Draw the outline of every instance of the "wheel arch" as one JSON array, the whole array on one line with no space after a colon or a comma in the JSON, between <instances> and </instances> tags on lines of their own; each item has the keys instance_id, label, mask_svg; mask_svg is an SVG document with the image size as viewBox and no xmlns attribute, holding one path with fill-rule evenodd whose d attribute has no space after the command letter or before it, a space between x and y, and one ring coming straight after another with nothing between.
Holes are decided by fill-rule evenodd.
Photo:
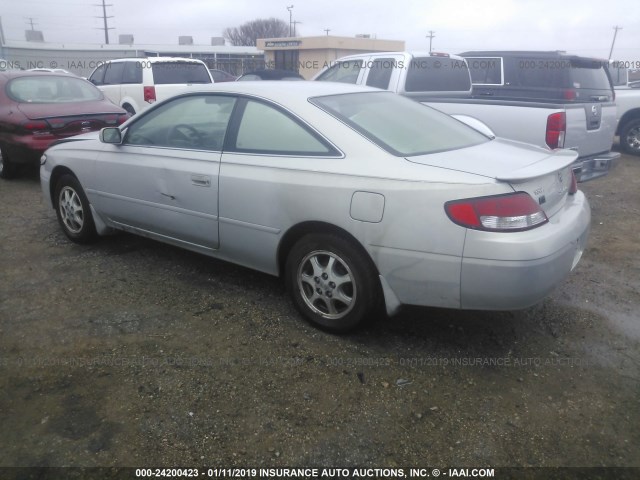
<instances>
[{"instance_id":1,"label":"wheel arch","mask_svg":"<svg viewBox=\"0 0 640 480\"><path fill-rule=\"evenodd\" d=\"M628 122L634 120L640 119L640 108L634 108L634 109L627 111L622 117L619 121L616 130L616 135L619 135Z\"/></svg>"},{"instance_id":2,"label":"wheel arch","mask_svg":"<svg viewBox=\"0 0 640 480\"><path fill-rule=\"evenodd\" d=\"M289 253L298 240L308 234L333 234L342 237L351 243L362 252L378 276L379 272L375 263L366 249L353 235L346 230L340 227L330 223L319 221L307 221L292 226L283 236L278 246L277 255L278 276L282 276L285 270L285 266L287 259Z\"/></svg>"},{"instance_id":3,"label":"wheel arch","mask_svg":"<svg viewBox=\"0 0 640 480\"><path fill-rule=\"evenodd\" d=\"M50 177L49 186L49 193L54 210L57 206L57 200L55 197L55 190L59 180L63 175L67 174L72 176L79 181L77 177L72 170L65 166L56 166L53 170Z\"/></svg>"}]
</instances>

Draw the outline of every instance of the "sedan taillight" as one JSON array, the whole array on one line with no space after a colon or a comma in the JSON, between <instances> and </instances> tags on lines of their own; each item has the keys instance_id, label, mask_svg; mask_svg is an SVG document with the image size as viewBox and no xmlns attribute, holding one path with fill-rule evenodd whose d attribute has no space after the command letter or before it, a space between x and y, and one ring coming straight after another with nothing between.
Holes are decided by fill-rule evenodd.
<instances>
[{"instance_id":1,"label":"sedan taillight","mask_svg":"<svg viewBox=\"0 0 640 480\"><path fill-rule=\"evenodd\" d=\"M530 230L548 222L547 216L530 195L524 192L518 192L502 195L472 198L452 201L445 203L445 210L450 219L456 224L470 229L501 232L512 232Z\"/></svg>"}]
</instances>

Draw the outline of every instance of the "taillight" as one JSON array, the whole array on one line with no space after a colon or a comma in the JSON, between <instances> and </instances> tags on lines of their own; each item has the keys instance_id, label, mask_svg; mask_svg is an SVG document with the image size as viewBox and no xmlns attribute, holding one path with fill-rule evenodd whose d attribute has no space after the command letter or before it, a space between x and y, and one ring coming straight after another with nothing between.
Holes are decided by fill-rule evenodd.
<instances>
[{"instance_id":1,"label":"taillight","mask_svg":"<svg viewBox=\"0 0 640 480\"><path fill-rule=\"evenodd\" d=\"M144 88L143 86L144 101L148 102L149 103L154 103L156 100L156 96L155 87L153 86L145 86Z\"/></svg>"},{"instance_id":2,"label":"taillight","mask_svg":"<svg viewBox=\"0 0 640 480\"><path fill-rule=\"evenodd\" d=\"M567 89L563 91L563 99L571 101L576 100L577 96L577 94L576 90L572 89Z\"/></svg>"},{"instance_id":3,"label":"taillight","mask_svg":"<svg viewBox=\"0 0 640 480\"><path fill-rule=\"evenodd\" d=\"M38 120L30 120L22 123L22 127L30 133L38 137L42 137L51 135L51 126L46 121Z\"/></svg>"},{"instance_id":4,"label":"taillight","mask_svg":"<svg viewBox=\"0 0 640 480\"><path fill-rule=\"evenodd\" d=\"M22 124L23 128L32 132L36 132L45 130L48 131L50 127L48 123L45 121L33 120L31 121L27 121Z\"/></svg>"},{"instance_id":5,"label":"taillight","mask_svg":"<svg viewBox=\"0 0 640 480\"><path fill-rule=\"evenodd\" d=\"M546 143L550 148L554 149L563 147L566 133L566 117L565 112L557 112L559 113L554 113L548 116L546 128Z\"/></svg>"},{"instance_id":6,"label":"taillight","mask_svg":"<svg viewBox=\"0 0 640 480\"><path fill-rule=\"evenodd\" d=\"M574 171L572 169L571 171L571 182L568 193L570 195L574 195L578 190L578 184L576 176Z\"/></svg>"},{"instance_id":7,"label":"taillight","mask_svg":"<svg viewBox=\"0 0 640 480\"><path fill-rule=\"evenodd\" d=\"M120 125L126 121L130 118L130 114L128 113L126 114L124 114L118 115L117 124Z\"/></svg>"},{"instance_id":8,"label":"taillight","mask_svg":"<svg viewBox=\"0 0 640 480\"><path fill-rule=\"evenodd\" d=\"M450 219L456 224L470 229L503 232L513 232L533 229L549 221L547 216L530 195L524 192L518 192L503 195L472 198L452 201L445 203L445 210Z\"/></svg>"}]
</instances>

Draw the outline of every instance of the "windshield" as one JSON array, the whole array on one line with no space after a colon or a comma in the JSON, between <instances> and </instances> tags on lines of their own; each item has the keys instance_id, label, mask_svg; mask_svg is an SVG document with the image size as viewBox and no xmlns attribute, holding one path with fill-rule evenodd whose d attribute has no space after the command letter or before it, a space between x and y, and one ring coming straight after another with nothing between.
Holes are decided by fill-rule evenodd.
<instances>
[{"instance_id":1,"label":"windshield","mask_svg":"<svg viewBox=\"0 0 640 480\"><path fill-rule=\"evenodd\" d=\"M312 98L311 102L328 112L359 132L390 153L397 156L413 156L463 148L490 141L487 137L452 117L426 106L390 92L364 92Z\"/></svg>"},{"instance_id":2,"label":"windshield","mask_svg":"<svg viewBox=\"0 0 640 480\"><path fill-rule=\"evenodd\" d=\"M53 75L36 75L16 78L10 81L7 88L8 95L14 100L25 103L66 103L101 100L103 97L102 93L94 86L90 83L79 78Z\"/></svg>"},{"instance_id":3,"label":"windshield","mask_svg":"<svg viewBox=\"0 0 640 480\"><path fill-rule=\"evenodd\" d=\"M198 83L203 84L208 83L212 83L208 70L204 64L192 62L180 62L175 61L171 62L156 62L152 63L152 71L155 85L162 84L189 84Z\"/></svg>"}]
</instances>

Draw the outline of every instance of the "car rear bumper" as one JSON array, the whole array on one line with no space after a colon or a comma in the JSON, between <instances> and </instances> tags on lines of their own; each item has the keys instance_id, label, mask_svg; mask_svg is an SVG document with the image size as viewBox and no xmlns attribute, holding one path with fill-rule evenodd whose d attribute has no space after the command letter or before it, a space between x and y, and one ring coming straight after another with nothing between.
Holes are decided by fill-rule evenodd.
<instances>
[{"instance_id":1,"label":"car rear bumper","mask_svg":"<svg viewBox=\"0 0 640 480\"><path fill-rule=\"evenodd\" d=\"M538 303L562 282L578 263L586 246L590 225L590 208L587 200L583 193L579 191L569 200L564 208L550 219L548 223L539 228L524 232L482 235L488 232L470 231L467 236L461 274L461 308L466 309L499 310L508 310L525 308ZM496 252L493 256L481 252Z\"/></svg>"},{"instance_id":2,"label":"car rear bumper","mask_svg":"<svg viewBox=\"0 0 640 480\"><path fill-rule=\"evenodd\" d=\"M620 158L621 154L617 152L605 152L601 154L585 157L578 158L572 167L578 182L583 182L607 175L615 166Z\"/></svg>"},{"instance_id":3,"label":"car rear bumper","mask_svg":"<svg viewBox=\"0 0 640 480\"><path fill-rule=\"evenodd\" d=\"M583 193L579 191L570 197L563 209L552 217L547 224L535 229L523 232L501 233L467 230L463 257L430 254L422 252L386 249L374 249L373 255L378 267L389 314L393 314L401 304L480 310L515 310L529 307L541 301L563 281L578 263L585 248L590 228L591 214L588 202Z\"/></svg>"}]
</instances>

